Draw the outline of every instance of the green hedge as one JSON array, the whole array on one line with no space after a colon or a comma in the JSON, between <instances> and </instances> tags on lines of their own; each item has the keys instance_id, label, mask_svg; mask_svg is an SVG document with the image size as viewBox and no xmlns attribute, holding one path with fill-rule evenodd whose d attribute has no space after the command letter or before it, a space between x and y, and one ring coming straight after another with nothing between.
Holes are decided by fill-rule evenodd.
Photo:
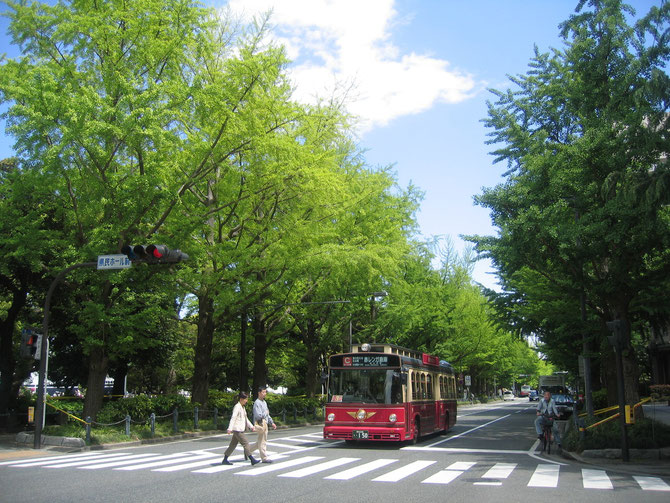
<instances>
[{"instance_id":1,"label":"green hedge","mask_svg":"<svg viewBox=\"0 0 670 503\"><path fill-rule=\"evenodd\" d=\"M617 418L591 429L585 430L583 440L576 428L572 428L565 436L563 440L563 447L570 451L580 452L584 450L594 449L621 448L621 433L620 420ZM628 426L629 448L644 449L670 447L670 425L644 418L636 421L636 423ZM596 420L586 421L587 426L596 422Z\"/></svg>"}]
</instances>

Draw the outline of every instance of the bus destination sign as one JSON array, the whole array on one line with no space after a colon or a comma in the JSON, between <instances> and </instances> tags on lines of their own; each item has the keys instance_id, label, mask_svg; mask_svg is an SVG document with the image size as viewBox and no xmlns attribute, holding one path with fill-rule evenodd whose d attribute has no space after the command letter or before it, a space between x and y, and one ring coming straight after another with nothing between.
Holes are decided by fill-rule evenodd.
<instances>
[{"instance_id":1,"label":"bus destination sign","mask_svg":"<svg viewBox=\"0 0 670 503\"><path fill-rule=\"evenodd\" d=\"M353 355L351 356L345 356L343 359L343 366L360 367L384 367L389 365L388 356L382 355Z\"/></svg>"}]
</instances>

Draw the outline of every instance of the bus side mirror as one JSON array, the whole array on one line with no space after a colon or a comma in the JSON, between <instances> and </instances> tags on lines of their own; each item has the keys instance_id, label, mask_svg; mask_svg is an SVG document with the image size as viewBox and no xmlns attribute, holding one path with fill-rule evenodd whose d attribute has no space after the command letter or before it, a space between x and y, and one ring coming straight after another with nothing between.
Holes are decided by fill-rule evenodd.
<instances>
[{"instance_id":1,"label":"bus side mirror","mask_svg":"<svg viewBox=\"0 0 670 503\"><path fill-rule=\"evenodd\" d=\"M402 373L401 376L401 384L403 385L407 385L408 381L408 377L407 373Z\"/></svg>"},{"instance_id":2,"label":"bus side mirror","mask_svg":"<svg viewBox=\"0 0 670 503\"><path fill-rule=\"evenodd\" d=\"M328 379L328 374L326 373L322 373L320 377L321 383L323 385L327 383Z\"/></svg>"}]
</instances>

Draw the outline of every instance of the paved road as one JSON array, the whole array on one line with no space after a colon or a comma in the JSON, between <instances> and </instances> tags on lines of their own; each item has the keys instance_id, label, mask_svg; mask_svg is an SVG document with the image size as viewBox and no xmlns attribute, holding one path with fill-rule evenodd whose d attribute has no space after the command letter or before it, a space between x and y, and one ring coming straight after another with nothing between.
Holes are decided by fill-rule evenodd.
<instances>
[{"instance_id":1,"label":"paved road","mask_svg":"<svg viewBox=\"0 0 670 503\"><path fill-rule=\"evenodd\" d=\"M399 444L367 443L351 446L339 441L323 441L320 428L305 428L271 433L269 447L275 463L252 466L242 460L241 452L232 458L234 466L222 466L220 460L229 438L225 435L159 445L71 454L38 453L33 457L7 461L0 463L0 502L64 502L79 501L102 502L232 501L275 502L349 501L384 502L427 500L456 502L503 501L536 501L549 498L555 501L611 502L648 501L666 502L670 500L670 477L640 473L633 475L567 461L559 456L538 453L533 427L534 412L527 401L520 401L461 410L456 427L446 435L429 437L415 446Z\"/></svg>"}]
</instances>

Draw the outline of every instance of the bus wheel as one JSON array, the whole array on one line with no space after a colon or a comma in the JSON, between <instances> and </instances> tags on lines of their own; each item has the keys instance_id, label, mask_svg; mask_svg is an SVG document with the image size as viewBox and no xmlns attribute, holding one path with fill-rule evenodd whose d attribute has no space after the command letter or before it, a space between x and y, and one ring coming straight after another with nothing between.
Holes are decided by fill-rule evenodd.
<instances>
[{"instance_id":1,"label":"bus wheel","mask_svg":"<svg viewBox=\"0 0 670 503\"><path fill-rule=\"evenodd\" d=\"M447 411L445 414L444 423L444 427L442 431L443 434L445 434L448 432L449 428L449 414Z\"/></svg>"},{"instance_id":2,"label":"bus wheel","mask_svg":"<svg viewBox=\"0 0 670 503\"><path fill-rule=\"evenodd\" d=\"M417 444L419 436L420 426L420 421L417 417L414 422L414 428L413 437L411 441L412 446L413 445Z\"/></svg>"}]
</instances>

